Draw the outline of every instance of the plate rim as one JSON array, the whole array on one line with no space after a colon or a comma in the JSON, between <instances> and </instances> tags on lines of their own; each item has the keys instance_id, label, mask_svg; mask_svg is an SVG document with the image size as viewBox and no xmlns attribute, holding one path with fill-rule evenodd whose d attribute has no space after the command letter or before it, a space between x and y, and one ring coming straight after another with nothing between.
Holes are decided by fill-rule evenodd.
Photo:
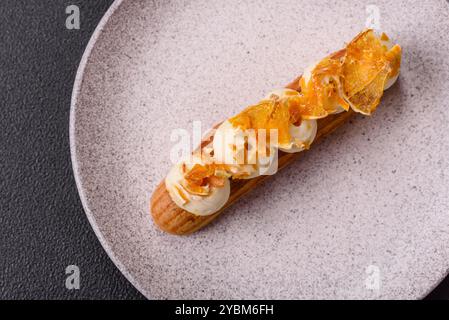
<instances>
[{"instance_id":1,"label":"plate rim","mask_svg":"<svg viewBox=\"0 0 449 320\"><path fill-rule=\"evenodd\" d=\"M77 70L72 92L71 99L69 121L69 142L71 163L76 186L82 205L83 209L92 228L101 245L109 258L128 281L147 299L151 299L149 294L140 285L134 278L125 266L115 254L108 242L100 230L90 208L89 209L87 198L84 191L81 176L79 172L77 152L76 151L76 109L84 78L85 71L90 57L95 46L114 13L121 7L125 0L114 0L103 16L92 34L84 51Z\"/></svg>"},{"instance_id":2,"label":"plate rim","mask_svg":"<svg viewBox=\"0 0 449 320\"><path fill-rule=\"evenodd\" d=\"M83 185L78 165L78 159L76 149L76 110L83 83L85 73L89 60L98 40L99 40L111 18L116 12L127 0L114 0L100 20L91 36L85 49L76 72L76 75L72 91L71 98L69 118L69 141L71 165L76 186L82 205L83 209L92 228L101 245L109 258L128 281L147 299L153 299L147 290L144 289L115 254L108 242L98 227L97 222L88 204L87 197L84 191ZM448 272L443 272L440 279L428 287L429 288L414 298L418 299L423 299L433 291L449 274Z\"/></svg>"}]
</instances>

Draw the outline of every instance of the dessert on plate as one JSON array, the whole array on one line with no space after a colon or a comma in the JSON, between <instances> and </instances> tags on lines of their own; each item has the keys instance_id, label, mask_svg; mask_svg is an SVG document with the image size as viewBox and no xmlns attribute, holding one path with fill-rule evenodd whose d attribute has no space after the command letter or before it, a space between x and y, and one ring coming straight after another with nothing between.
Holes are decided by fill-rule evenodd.
<instances>
[{"instance_id":1,"label":"dessert on plate","mask_svg":"<svg viewBox=\"0 0 449 320\"><path fill-rule=\"evenodd\" d=\"M401 46L393 44L385 33L379 34L369 29L360 33L342 49L328 56L309 67L298 77L284 88L271 91L259 102L244 109L215 127L203 140L200 146L187 158L174 165L153 193L151 200L151 212L155 223L164 231L179 235L191 233L208 224L234 202L259 184L263 180L294 160L304 151L309 149L312 144L330 133L343 124L355 113L370 115L374 112L379 104L384 91L394 84L399 75L401 60Z\"/></svg>"}]
</instances>

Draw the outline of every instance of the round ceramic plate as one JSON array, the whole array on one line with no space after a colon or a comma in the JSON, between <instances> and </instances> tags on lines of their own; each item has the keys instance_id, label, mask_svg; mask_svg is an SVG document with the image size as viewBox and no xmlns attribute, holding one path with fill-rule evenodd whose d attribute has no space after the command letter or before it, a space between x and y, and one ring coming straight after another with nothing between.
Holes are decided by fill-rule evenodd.
<instances>
[{"instance_id":1,"label":"round ceramic plate","mask_svg":"<svg viewBox=\"0 0 449 320\"><path fill-rule=\"evenodd\" d=\"M446 276L449 265L449 105L449 40L449 4L445 1L290 1L286 0L258 1L129 1L114 2L95 33L82 60L74 89L70 129L73 166L80 195L87 215L104 248L127 278L148 298L262 298L285 299L312 298L421 298ZM304 157L277 174L229 209L215 222L191 236L179 237L163 233L153 224L149 211L149 197L170 167L171 132L180 128L192 133L192 122L199 120L205 129L261 98L270 90L284 85L301 73L304 67L341 47L364 28L367 23L380 27L403 47L403 65L399 82L386 93L375 115L371 117L358 117L306 153Z\"/></svg>"}]
</instances>

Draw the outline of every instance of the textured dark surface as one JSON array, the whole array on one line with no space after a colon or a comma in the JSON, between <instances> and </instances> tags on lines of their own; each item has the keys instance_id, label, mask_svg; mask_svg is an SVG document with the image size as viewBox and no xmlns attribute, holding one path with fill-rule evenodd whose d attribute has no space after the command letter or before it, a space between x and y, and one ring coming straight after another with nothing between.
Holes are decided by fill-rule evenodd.
<instances>
[{"instance_id":1,"label":"textured dark surface","mask_svg":"<svg viewBox=\"0 0 449 320\"><path fill-rule=\"evenodd\" d=\"M113 265L100 245L85 216L75 186L70 160L68 129L71 93L78 64L92 32L112 1L102 0L67 1L59 0L1 0L0 5L0 167L0 298L59 299L134 299L142 297ZM81 30L67 30L65 26L65 8L72 4L79 5L81 14ZM66 290L65 285L65 267L72 264L79 266L81 274L80 290Z\"/></svg>"},{"instance_id":2,"label":"textured dark surface","mask_svg":"<svg viewBox=\"0 0 449 320\"><path fill-rule=\"evenodd\" d=\"M96 238L85 216L77 193L70 162L68 127L71 91L79 61L92 32L112 0L91 0L75 1L53 0L1 0L0 5L0 175L0 299L139 299L143 298L124 278L109 259ZM81 273L81 290L67 290L64 285L65 277L65 267L72 264L79 266ZM81 30L67 30L65 26L65 8L72 4L79 5L81 13ZM447 279L429 297L434 298L449 298L449 280Z\"/></svg>"}]
</instances>

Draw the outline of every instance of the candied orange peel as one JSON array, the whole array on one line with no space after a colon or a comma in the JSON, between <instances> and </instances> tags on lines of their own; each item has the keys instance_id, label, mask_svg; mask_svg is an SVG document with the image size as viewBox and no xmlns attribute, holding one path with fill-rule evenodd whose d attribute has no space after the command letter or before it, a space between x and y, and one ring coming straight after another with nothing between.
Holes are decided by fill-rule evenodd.
<instances>
[{"instance_id":1,"label":"candied orange peel","mask_svg":"<svg viewBox=\"0 0 449 320\"><path fill-rule=\"evenodd\" d=\"M251 129L257 130L264 129L268 132L272 129L277 129L279 143L284 143L291 140L289 128L291 124L297 125L303 120L320 119L338 111L341 107L347 112L350 108L356 112L366 115L372 114L380 102L387 80L396 76L399 72L401 61L401 47L396 45L389 49L384 43L390 40L385 33L378 37L373 30L367 29L358 34L345 48L328 56L319 62L312 70L309 79L301 77L299 81L300 90L287 92L282 98L274 94L254 105L248 107L238 114L229 119L233 126L244 130ZM227 166L211 163L205 164L196 164L185 173L186 190L198 195L207 195L211 187L218 187L223 186L225 177L241 178L242 173L232 173Z\"/></svg>"}]
</instances>

